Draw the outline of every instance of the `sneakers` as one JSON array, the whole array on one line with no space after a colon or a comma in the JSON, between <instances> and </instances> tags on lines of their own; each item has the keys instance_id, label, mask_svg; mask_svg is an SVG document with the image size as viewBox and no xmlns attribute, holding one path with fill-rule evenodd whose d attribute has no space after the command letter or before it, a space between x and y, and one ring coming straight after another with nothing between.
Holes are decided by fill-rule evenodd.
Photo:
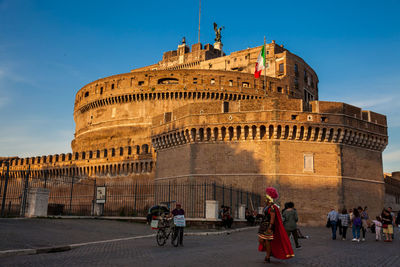
<instances>
[{"instance_id":1,"label":"sneakers","mask_svg":"<svg viewBox=\"0 0 400 267\"><path fill-rule=\"evenodd\" d=\"M360 239L357 239L357 242L360 242Z\"/></svg>"},{"instance_id":2,"label":"sneakers","mask_svg":"<svg viewBox=\"0 0 400 267\"><path fill-rule=\"evenodd\" d=\"M295 247L298 249L301 248L301 245L299 245Z\"/></svg>"},{"instance_id":3,"label":"sneakers","mask_svg":"<svg viewBox=\"0 0 400 267\"><path fill-rule=\"evenodd\" d=\"M364 239L363 237L361 241L365 241L365 237Z\"/></svg>"},{"instance_id":4,"label":"sneakers","mask_svg":"<svg viewBox=\"0 0 400 267\"><path fill-rule=\"evenodd\" d=\"M342 238L342 240L347 240L344 238Z\"/></svg>"},{"instance_id":5,"label":"sneakers","mask_svg":"<svg viewBox=\"0 0 400 267\"><path fill-rule=\"evenodd\" d=\"M357 241L357 239L355 238L353 238L352 241L353 242Z\"/></svg>"}]
</instances>

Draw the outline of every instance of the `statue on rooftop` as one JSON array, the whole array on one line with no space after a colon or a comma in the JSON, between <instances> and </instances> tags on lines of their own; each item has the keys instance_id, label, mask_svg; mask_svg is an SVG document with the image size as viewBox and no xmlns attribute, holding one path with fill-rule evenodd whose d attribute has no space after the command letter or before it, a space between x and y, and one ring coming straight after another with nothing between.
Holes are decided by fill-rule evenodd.
<instances>
[{"instance_id":1,"label":"statue on rooftop","mask_svg":"<svg viewBox=\"0 0 400 267\"><path fill-rule=\"evenodd\" d=\"M215 41L217 42L221 42L221 30L225 28L223 26L219 28L218 27L216 23L214 21L214 29L216 36Z\"/></svg>"}]
</instances>

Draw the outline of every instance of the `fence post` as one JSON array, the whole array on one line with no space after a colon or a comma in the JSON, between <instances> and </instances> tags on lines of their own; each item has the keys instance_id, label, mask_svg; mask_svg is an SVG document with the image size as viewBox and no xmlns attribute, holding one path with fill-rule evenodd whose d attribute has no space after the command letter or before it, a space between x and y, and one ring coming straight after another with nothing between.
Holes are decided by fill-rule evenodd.
<instances>
[{"instance_id":1,"label":"fence post","mask_svg":"<svg viewBox=\"0 0 400 267\"><path fill-rule=\"evenodd\" d=\"M71 187L70 196L70 204L69 213L71 216L72 206L72 201L73 191L74 181L74 177L72 177Z\"/></svg>"},{"instance_id":2,"label":"fence post","mask_svg":"<svg viewBox=\"0 0 400 267\"><path fill-rule=\"evenodd\" d=\"M136 203L137 199L137 180L135 184L134 199L134 211L136 215L137 217L138 215Z\"/></svg>"},{"instance_id":3,"label":"fence post","mask_svg":"<svg viewBox=\"0 0 400 267\"><path fill-rule=\"evenodd\" d=\"M239 218L239 206L241 203L239 201L239 191L237 188L236 193L237 191L236 205L237 209L237 213L235 214L237 214L237 218Z\"/></svg>"},{"instance_id":4,"label":"fence post","mask_svg":"<svg viewBox=\"0 0 400 267\"><path fill-rule=\"evenodd\" d=\"M225 193L225 188L223 183L222 188L222 204L224 207L225 203L224 201L225 197L224 199Z\"/></svg>"},{"instance_id":5,"label":"fence post","mask_svg":"<svg viewBox=\"0 0 400 267\"><path fill-rule=\"evenodd\" d=\"M232 184L230 187L230 208L232 209L233 208L232 205L233 204L232 201L232 192L233 194L232 189Z\"/></svg>"},{"instance_id":6,"label":"fence post","mask_svg":"<svg viewBox=\"0 0 400 267\"><path fill-rule=\"evenodd\" d=\"M4 217L5 201L6 200L7 188L9 176L9 161L4 162L7 164L7 168L6 173L4 186L3 193L2 205L1 212L1 217Z\"/></svg>"},{"instance_id":7,"label":"fence post","mask_svg":"<svg viewBox=\"0 0 400 267\"><path fill-rule=\"evenodd\" d=\"M25 181L24 186L21 203L20 214L21 217L25 217L26 206L28 189L29 179L30 169L30 165L28 165L28 171L26 171L25 176Z\"/></svg>"},{"instance_id":8,"label":"fence post","mask_svg":"<svg viewBox=\"0 0 400 267\"><path fill-rule=\"evenodd\" d=\"M96 193L97 189L96 191L97 187L96 189L97 184L96 186L97 181L95 180L97 180L95 177L94 181L93 192L92 208L92 216L94 216L94 210L96 199L96 194L97 192Z\"/></svg>"},{"instance_id":9,"label":"fence post","mask_svg":"<svg viewBox=\"0 0 400 267\"><path fill-rule=\"evenodd\" d=\"M204 182L204 218L206 218L206 208L207 192L207 184L208 183Z\"/></svg>"},{"instance_id":10,"label":"fence post","mask_svg":"<svg viewBox=\"0 0 400 267\"><path fill-rule=\"evenodd\" d=\"M213 182L213 200L216 200L216 182Z\"/></svg>"},{"instance_id":11,"label":"fence post","mask_svg":"<svg viewBox=\"0 0 400 267\"><path fill-rule=\"evenodd\" d=\"M168 181L168 201L169 205L168 203L169 206L171 201L170 196L171 191L170 188L170 181Z\"/></svg>"},{"instance_id":12,"label":"fence post","mask_svg":"<svg viewBox=\"0 0 400 267\"><path fill-rule=\"evenodd\" d=\"M44 176L45 180L44 188L47 188L47 182L48 170L45 170L45 178Z\"/></svg>"}]
</instances>

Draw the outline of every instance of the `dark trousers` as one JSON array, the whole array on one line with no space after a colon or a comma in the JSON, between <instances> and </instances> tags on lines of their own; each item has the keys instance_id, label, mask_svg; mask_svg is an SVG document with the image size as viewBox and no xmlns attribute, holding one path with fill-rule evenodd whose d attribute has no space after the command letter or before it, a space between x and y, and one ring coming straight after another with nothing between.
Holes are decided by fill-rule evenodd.
<instances>
[{"instance_id":1,"label":"dark trousers","mask_svg":"<svg viewBox=\"0 0 400 267\"><path fill-rule=\"evenodd\" d=\"M332 239L334 240L336 239L337 223L336 221L331 221L332 235Z\"/></svg>"},{"instance_id":2,"label":"dark trousers","mask_svg":"<svg viewBox=\"0 0 400 267\"><path fill-rule=\"evenodd\" d=\"M296 230L290 231L286 230L287 234L290 240L290 235L293 235L294 241L297 248L299 245L298 241L298 237L297 228Z\"/></svg>"},{"instance_id":3,"label":"dark trousers","mask_svg":"<svg viewBox=\"0 0 400 267\"><path fill-rule=\"evenodd\" d=\"M362 236L365 240L366 232L366 228L363 227L361 228L362 232Z\"/></svg>"},{"instance_id":4,"label":"dark trousers","mask_svg":"<svg viewBox=\"0 0 400 267\"><path fill-rule=\"evenodd\" d=\"M177 227L176 225L175 230L175 235L177 239L179 236L179 244L183 245L181 244L183 244L183 239L184 227Z\"/></svg>"},{"instance_id":5,"label":"dark trousers","mask_svg":"<svg viewBox=\"0 0 400 267\"><path fill-rule=\"evenodd\" d=\"M348 226L342 226L342 238L346 239L347 232Z\"/></svg>"}]
</instances>

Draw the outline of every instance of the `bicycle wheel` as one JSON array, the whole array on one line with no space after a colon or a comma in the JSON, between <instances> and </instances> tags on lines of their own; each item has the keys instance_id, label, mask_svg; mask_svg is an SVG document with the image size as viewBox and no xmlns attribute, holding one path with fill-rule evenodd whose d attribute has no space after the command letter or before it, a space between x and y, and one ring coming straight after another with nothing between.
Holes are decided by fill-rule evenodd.
<instances>
[{"instance_id":1,"label":"bicycle wheel","mask_svg":"<svg viewBox=\"0 0 400 267\"><path fill-rule=\"evenodd\" d=\"M157 231L156 238L157 243L159 246L163 246L166 242L167 238L166 239L166 234L164 229L160 229Z\"/></svg>"},{"instance_id":2,"label":"bicycle wheel","mask_svg":"<svg viewBox=\"0 0 400 267\"><path fill-rule=\"evenodd\" d=\"M177 247L179 244L179 234L176 228L175 227L170 230L172 231L171 238L171 244L175 247Z\"/></svg>"}]
</instances>

